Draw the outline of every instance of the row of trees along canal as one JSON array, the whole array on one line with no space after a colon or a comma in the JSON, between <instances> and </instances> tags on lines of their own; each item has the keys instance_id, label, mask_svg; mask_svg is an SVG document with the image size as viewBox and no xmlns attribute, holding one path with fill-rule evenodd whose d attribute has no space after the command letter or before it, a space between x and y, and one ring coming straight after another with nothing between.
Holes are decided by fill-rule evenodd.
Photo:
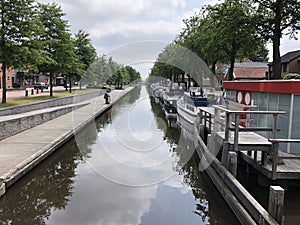
<instances>
[{"instance_id":1,"label":"row of trees along canal","mask_svg":"<svg viewBox=\"0 0 300 225\"><path fill-rule=\"evenodd\" d=\"M159 56L149 76L160 76L168 78L186 72L170 65L177 65L171 61L178 57L178 45L186 48L198 55L211 67L214 74L217 63L230 63L229 76L229 80L233 80L233 71L235 61L241 59L248 58L254 61L267 61L268 50L265 45L270 41L273 45L273 79L280 79L281 62L280 59L280 42L283 35L288 35L292 38L296 38L296 34L300 29L300 4L299 0L226 0L221 3L212 6L210 5L205 6L197 13L184 21L185 27L178 35L172 44L168 45Z\"/></svg>"},{"instance_id":2,"label":"row of trees along canal","mask_svg":"<svg viewBox=\"0 0 300 225\"><path fill-rule=\"evenodd\" d=\"M93 76L94 80L101 75L100 71L115 75L110 78L112 82L117 81L130 82L140 78L140 74L131 67L124 67L118 64L111 59L107 59L104 55L98 57L95 49L91 42L89 36L85 31L81 30L73 36L70 32L69 28L68 21L64 19L65 15L60 6L54 3L50 4L43 4L33 0L0 0L0 7L1 12L0 17L0 62L2 65L2 86L3 91L2 98L2 103L6 103L6 70L9 68L22 68L23 71L30 73L44 73L50 75L50 96L53 96L53 75L60 75L68 76L71 84L71 79L78 80L89 80L86 76ZM86 74L86 70L91 66L94 61L97 64Z\"/></svg>"}]
</instances>

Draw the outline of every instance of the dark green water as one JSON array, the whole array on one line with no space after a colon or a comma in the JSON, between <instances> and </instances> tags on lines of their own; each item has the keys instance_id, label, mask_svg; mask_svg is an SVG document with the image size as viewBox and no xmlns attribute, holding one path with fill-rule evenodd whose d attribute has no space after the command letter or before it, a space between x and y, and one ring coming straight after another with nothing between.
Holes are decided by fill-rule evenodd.
<instances>
[{"instance_id":1,"label":"dark green water","mask_svg":"<svg viewBox=\"0 0 300 225\"><path fill-rule=\"evenodd\" d=\"M152 102L145 87L136 89L105 114L66 144L57 152L8 190L7 194L0 200L0 225L31 225L39 224L56 225L195 225L210 224L231 225L240 224L234 216L205 173L200 173L194 158L187 148L186 142L178 130L168 128L161 107Z\"/></svg>"}]
</instances>

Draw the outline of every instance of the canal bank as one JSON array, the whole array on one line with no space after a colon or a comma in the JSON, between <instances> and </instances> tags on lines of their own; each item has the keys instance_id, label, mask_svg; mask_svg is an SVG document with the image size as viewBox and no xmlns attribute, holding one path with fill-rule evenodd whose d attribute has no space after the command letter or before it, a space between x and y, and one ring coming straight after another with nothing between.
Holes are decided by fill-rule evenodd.
<instances>
[{"instance_id":1,"label":"canal bank","mask_svg":"<svg viewBox=\"0 0 300 225\"><path fill-rule=\"evenodd\" d=\"M129 87L124 90L113 90L111 93L111 105L104 104L103 94L82 102L85 105L79 108L74 111L70 112L24 131L0 141L0 196L4 195L7 188L8 188L32 169L39 164L46 158L58 149L62 145L88 124L111 107L134 88L133 87ZM76 110L76 117L73 115Z\"/></svg>"}]
</instances>

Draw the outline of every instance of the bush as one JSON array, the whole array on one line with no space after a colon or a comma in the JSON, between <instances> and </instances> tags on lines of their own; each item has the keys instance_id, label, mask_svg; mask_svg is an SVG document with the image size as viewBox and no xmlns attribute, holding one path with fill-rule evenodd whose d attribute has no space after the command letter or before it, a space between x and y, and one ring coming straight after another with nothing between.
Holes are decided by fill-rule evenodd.
<instances>
[{"instance_id":1,"label":"bush","mask_svg":"<svg viewBox=\"0 0 300 225\"><path fill-rule=\"evenodd\" d=\"M300 74L294 73L290 73L286 75L283 77L283 80L298 79L300 79Z\"/></svg>"}]
</instances>

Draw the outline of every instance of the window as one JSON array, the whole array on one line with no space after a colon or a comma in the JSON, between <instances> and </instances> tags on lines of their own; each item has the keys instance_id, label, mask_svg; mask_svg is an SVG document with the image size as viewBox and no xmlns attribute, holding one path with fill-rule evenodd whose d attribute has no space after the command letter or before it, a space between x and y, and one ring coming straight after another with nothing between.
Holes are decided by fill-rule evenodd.
<instances>
[{"instance_id":1,"label":"window","mask_svg":"<svg viewBox=\"0 0 300 225\"><path fill-rule=\"evenodd\" d=\"M287 71L287 63L285 63L282 65L283 69L283 73L286 73Z\"/></svg>"}]
</instances>

